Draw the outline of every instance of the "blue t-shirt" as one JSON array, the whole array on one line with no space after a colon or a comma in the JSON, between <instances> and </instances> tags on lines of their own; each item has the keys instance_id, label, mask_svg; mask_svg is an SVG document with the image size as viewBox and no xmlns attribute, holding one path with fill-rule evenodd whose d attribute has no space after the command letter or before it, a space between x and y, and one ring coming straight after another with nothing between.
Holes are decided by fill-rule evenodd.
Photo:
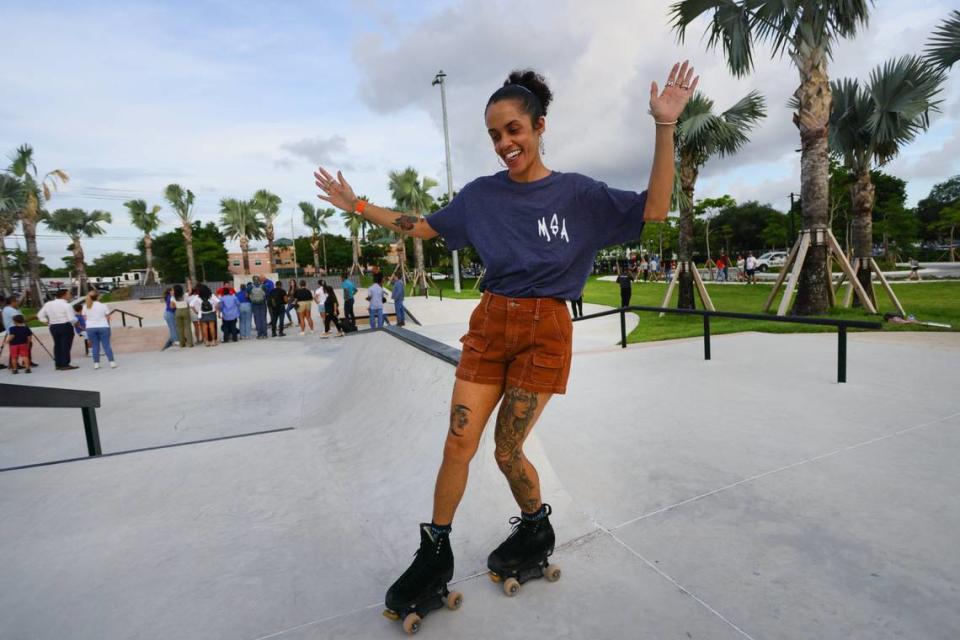
<instances>
[{"instance_id":1,"label":"blue t-shirt","mask_svg":"<svg viewBox=\"0 0 960 640\"><path fill-rule=\"evenodd\" d=\"M356 287L349 278L342 280L342 288L344 292L344 296L346 300L352 300L357 290Z\"/></svg>"},{"instance_id":2,"label":"blue t-shirt","mask_svg":"<svg viewBox=\"0 0 960 640\"><path fill-rule=\"evenodd\" d=\"M404 283L399 280L392 286L391 296L394 301L403 301L405 292L404 287Z\"/></svg>"},{"instance_id":3,"label":"blue t-shirt","mask_svg":"<svg viewBox=\"0 0 960 640\"><path fill-rule=\"evenodd\" d=\"M239 302L236 295L232 294L225 294L220 300L222 318L227 321L237 320L240 314Z\"/></svg>"},{"instance_id":4,"label":"blue t-shirt","mask_svg":"<svg viewBox=\"0 0 960 640\"><path fill-rule=\"evenodd\" d=\"M448 247L454 251L471 244L480 256L486 269L485 283L491 292L510 297L549 297L570 300L579 298L591 270L596 253L603 247L638 240L644 224L643 215L646 202L646 191L639 193L615 189L581 174L553 172L550 176L530 183L515 182L503 171L491 176L481 177L464 186L448 206L427 218L428 224L444 238Z\"/></svg>"}]
</instances>

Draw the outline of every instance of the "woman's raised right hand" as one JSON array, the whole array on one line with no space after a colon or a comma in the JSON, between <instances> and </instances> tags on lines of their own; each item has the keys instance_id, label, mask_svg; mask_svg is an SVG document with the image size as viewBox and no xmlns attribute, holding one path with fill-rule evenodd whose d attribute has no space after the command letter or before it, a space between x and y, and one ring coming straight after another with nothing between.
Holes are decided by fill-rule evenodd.
<instances>
[{"instance_id":1,"label":"woman's raised right hand","mask_svg":"<svg viewBox=\"0 0 960 640\"><path fill-rule=\"evenodd\" d=\"M340 171L337 172L337 177L335 178L321 166L314 173L316 185L324 192L317 197L328 202L344 211L351 212L355 211L358 199L355 195L353 190Z\"/></svg>"}]
</instances>

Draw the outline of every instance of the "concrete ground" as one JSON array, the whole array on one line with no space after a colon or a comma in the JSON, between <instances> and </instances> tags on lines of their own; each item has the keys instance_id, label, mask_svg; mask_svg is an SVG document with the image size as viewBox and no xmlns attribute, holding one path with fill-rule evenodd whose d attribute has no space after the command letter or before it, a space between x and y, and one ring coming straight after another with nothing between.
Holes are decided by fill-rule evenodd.
<instances>
[{"instance_id":1,"label":"concrete ground","mask_svg":"<svg viewBox=\"0 0 960 640\"><path fill-rule=\"evenodd\" d=\"M617 318L575 324L575 355L568 395L552 399L525 449L538 469L559 541L553 559L565 572L559 582L533 581L510 600L485 575L485 555L508 534L517 509L493 458L493 438L489 428L471 468L470 484L454 525L455 588L465 594L462 610L434 612L424 620L421 637L764 638L954 639L960 636L960 466L960 402L955 383L960 346L959 334L852 334L849 347L848 384L836 384L836 339L829 335L738 334L713 337L713 360L704 362L699 339L617 347ZM410 562L418 540L417 523L427 518L447 421L454 368L381 332L341 339L294 337L191 350L121 354L117 370L58 372L44 366L29 377L2 375L2 381L100 390L104 405L98 412L104 453L234 435L238 437L0 473L0 637L13 639L110 638L401 638L401 627L380 617L384 590ZM0 413L0 466L5 468L85 455L79 410L2 409ZM455 345L473 303L409 300L425 334Z\"/></svg>"}]
</instances>

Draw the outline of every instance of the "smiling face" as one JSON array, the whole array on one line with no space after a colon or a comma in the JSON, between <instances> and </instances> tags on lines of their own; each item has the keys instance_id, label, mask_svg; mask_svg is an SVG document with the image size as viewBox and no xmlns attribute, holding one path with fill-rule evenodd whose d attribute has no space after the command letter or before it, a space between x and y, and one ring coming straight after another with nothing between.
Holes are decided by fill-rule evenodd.
<instances>
[{"instance_id":1,"label":"smiling face","mask_svg":"<svg viewBox=\"0 0 960 640\"><path fill-rule=\"evenodd\" d=\"M491 103L487 108L485 116L488 133L494 146L494 150L506 165L510 177L518 181L529 181L544 177L548 172L544 166L539 151L540 136L545 132L545 118L540 117L535 128L530 115L521 109L520 100L506 99Z\"/></svg>"}]
</instances>

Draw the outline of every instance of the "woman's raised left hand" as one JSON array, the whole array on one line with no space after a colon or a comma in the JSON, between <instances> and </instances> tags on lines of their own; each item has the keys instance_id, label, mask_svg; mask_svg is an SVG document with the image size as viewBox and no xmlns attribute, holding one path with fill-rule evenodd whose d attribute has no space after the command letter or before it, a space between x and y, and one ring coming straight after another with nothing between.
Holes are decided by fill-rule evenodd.
<instances>
[{"instance_id":1,"label":"woman's raised left hand","mask_svg":"<svg viewBox=\"0 0 960 640\"><path fill-rule=\"evenodd\" d=\"M694 76L694 67L688 67L688 60L681 63L677 63L672 67L663 91L661 93L656 82L651 82L649 109L656 122L671 123L677 120L695 90L699 80L699 76Z\"/></svg>"}]
</instances>

